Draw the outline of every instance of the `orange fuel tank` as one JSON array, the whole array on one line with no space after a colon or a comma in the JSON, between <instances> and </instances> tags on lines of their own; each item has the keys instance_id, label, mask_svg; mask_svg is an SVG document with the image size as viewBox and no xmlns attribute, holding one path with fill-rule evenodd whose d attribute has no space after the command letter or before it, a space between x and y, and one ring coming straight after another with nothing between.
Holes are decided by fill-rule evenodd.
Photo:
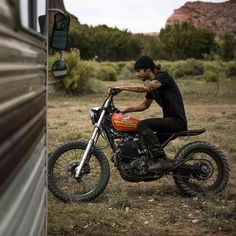
<instances>
[{"instance_id":1,"label":"orange fuel tank","mask_svg":"<svg viewBox=\"0 0 236 236\"><path fill-rule=\"evenodd\" d=\"M112 124L114 128L118 131L131 132L137 132L137 123L140 121L137 119L124 114L117 113L113 113L112 116Z\"/></svg>"}]
</instances>

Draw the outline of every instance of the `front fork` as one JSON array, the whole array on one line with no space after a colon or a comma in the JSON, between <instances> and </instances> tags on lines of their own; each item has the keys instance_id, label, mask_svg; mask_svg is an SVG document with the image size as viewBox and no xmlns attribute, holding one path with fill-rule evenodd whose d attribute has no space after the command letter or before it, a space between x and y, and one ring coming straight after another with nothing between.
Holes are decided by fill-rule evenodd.
<instances>
[{"instance_id":1,"label":"front fork","mask_svg":"<svg viewBox=\"0 0 236 236\"><path fill-rule=\"evenodd\" d=\"M75 176L77 179L80 174L83 167L87 160L88 160L90 151L93 146L96 145L98 139L101 132L101 125L106 112L106 108L108 107L110 100L111 99L107 99L107 100L103 108L102 112L100 116L97 124L95 124L95 128L94 128L92 136L90 140L89 141L82 158L80 164L75 169Z\"/></svg>"},{"instance_id":2,"label":"front fork","mask_svg":"<svg viewBox=\"0 0 236 236\"><path fill-rule=\"evenodd\" d=\"M82 158L80 164L75 169L75 177L77 178L80 174L83 167L85 163L88 159L91 148L95 145L96 145L98 139L100 134L100 127L96 126L95 126L92 137L91 138L89 141Z\"/></svg>"}]
</instances>

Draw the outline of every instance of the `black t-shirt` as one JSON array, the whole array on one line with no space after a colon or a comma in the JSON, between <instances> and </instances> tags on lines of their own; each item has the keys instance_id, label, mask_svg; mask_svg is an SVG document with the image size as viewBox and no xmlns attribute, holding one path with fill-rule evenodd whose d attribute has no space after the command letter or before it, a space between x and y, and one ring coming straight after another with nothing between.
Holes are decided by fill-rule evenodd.
<instances>
[{"instance_id":1,"label":"black t-shirt","mask_svg":"<svg viewBox=\"0 0 236 236\"><path fill-rule=\"evenodd\" d=\"M156 76L155 79L161 83L161 87L150 92L146 93L145 97L148 99L154 99L161 107L163 111L163 117L172 117L177 119L186 130L187 128L187 121L182 97L178 87L174 80L167 72L163 71L159 71Z\"/></svg>"}]
</instances>

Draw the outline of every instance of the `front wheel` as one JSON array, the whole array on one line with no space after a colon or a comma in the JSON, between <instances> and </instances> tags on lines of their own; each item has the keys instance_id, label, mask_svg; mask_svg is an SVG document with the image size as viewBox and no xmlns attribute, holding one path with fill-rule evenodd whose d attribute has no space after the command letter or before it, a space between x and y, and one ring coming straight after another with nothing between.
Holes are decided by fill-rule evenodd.
<instances>
[{"instance_id":1,"label":"front wheel","mask_svg":"<svg viewBox=\"0 0 236 236\"><path fill-rule=\"evenodd\" d=\"M91 151L89 159L84 165L82 169L79 177L75 178L75 168L79 165L84 152L87 146L87 142L78 140L80 141L75 141L64 144L57 149L49 155L48 170L48 186L50 190L56 197L62 201L66 202L71 201L90 201L94 199L101 194L107 185L109 180L110 174L110 170L108 161L104 154L100 149L96 148Z\"/></svg>"},{"instance_id":2,"label":"front wheel","mask_svg":"<svg viewBox=\"0 0 236 236\"><path fill-rule=\"evenodd\" d=\"M184 164L178 167L173 173L175 182L181 191L189 196L195 196L199 194L214 193L218 193L223 190L226 186L228 182L229 176L229 166L226 158L223 153L214 146L208 143L204 142L192 142L183 147L177 154L175 158L178 160L187 160Z\"/></svg>"}]
</instances>

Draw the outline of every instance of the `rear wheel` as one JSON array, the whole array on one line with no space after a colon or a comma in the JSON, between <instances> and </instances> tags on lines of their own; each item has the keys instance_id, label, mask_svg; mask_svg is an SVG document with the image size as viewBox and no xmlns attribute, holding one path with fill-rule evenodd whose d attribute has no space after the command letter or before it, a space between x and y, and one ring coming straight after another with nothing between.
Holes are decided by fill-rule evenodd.
<instances>
[{"instance_id":1,"label":"rear wheel","mask_svg":"<svg viewBox=\"0 0 236 236\"><path fill-rule=\"evenodd\" d=\"M177 154L176 157L177 160L187 160L184 164L176 169L173 173L175 182L181 191L186 194L190 196L195 196L199 194L204 194L212 192L217 193L223 190L228 183L229 175L229 167L228 163L224 154L220 151L214 146L208 143L204 142L192 142L183 147Z\"/></svg>"},{"instance_id":2,"label":"rear wheel","mask_svg":"<svg viewBox=\"0 0 236 236\"><path fill-rule=\"evenodd\" d=\"M63 145L57 149L49 156L48 169L48 185L51 192L59 199L65 202L72 201L90 201L94 199L101 194L107 185L109 180L110 174L110 170L108 161L104 154L101 150L97 148L92 151L88 162L84 166L79 177L75 178L75 169L80 163L82 157L87 145L87 142L81 141L72 141L74 142L67 143Z\"/></svg>"}]
</instances>

